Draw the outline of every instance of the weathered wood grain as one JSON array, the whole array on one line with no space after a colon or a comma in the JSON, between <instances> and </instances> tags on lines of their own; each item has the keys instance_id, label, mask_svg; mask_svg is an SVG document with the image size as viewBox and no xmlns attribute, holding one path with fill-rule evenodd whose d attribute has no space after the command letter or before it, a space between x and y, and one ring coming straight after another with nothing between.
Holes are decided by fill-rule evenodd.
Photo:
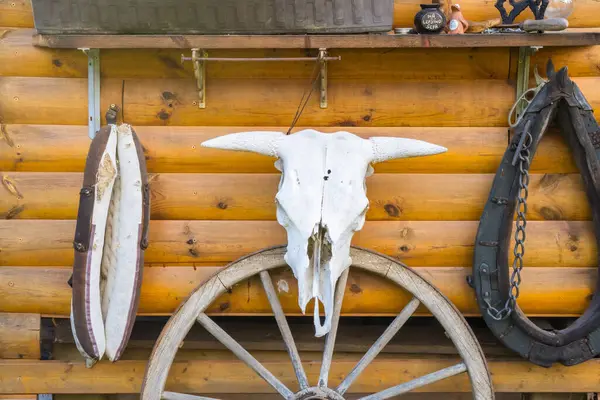
<instances>
[{"instance_id":1,"label":"weathered wood grain","mask_svg":"<svg viewBox=\"0 0 600 400\"><path fill-rule=\"evenodd\" d=\"M259 49L275 48L280 49L314 49L325 48L329 49L342 48L348 49L381 48L471 48L490 47L503 48L510 47L514 48L528 46L583 46L596 45L600 40L600 32L595 29L569 29L559 32L548 32L541 34L516 35L512 33L500 33L489 35L467 33L460 35L395 35L391 34L365 35L163 35L104 35L100 34L92 35L35 35L33 39L34 45L43 47L73 49L85 47L104 49L149 49L166 48L189 49L194 48L211 49L240 49L244 48Z\"/></svg>"},{"instance_id":2,"label":"weathered wood grain","mask_svg":"<svg viewBox=\"0 0 600 400\"><path fill-rule=\"evenodd\" d=\"M439 80L450 79L506 79L508 75L509 49L466 49L461 50L451 49L398 49L391 52L387 49L372 50L366 49L358 51L354 50L331 49L330 56L341 56L342 60L329 63L328 78L332 80L378 80L391 81L399 79ZM63 77L87 78L87 57L80 51L43 48L32 46L33 29L11 29L0 40L0 58L4 61L0 66L0 76ZM181 63L181 53L191 54L189 50L151 50L129 49L125 50L102 50L101 55L101 73L103 78L178 78L195 79L191 62ZM210 80L217 78L256 78L309 79L313 68L313 62L216 62L208 64L206 76ZM303 57L316 54L316 49L308 53L303 50L266 50L211 50L208 57ZM441 57L445 60L446 68L440 69L437 63Z\"/></svg>"},{"instance_id":3,"label":"weathered wood grain","mask_svg":"<svg viewBox=\"0 0 600 400\"><path fill-rule=\"evenodd\" d=\"M0 359L40 359L40 314L28 314L6 313L0 312Z\"/></svg>"},{"instance_id":4,"label":"weathered wood grain","mask_svg":"<svg viewBox=\"0 0 600 400\"><path fill-rule=\"evenodd\" d=\"M87 370L83 362L49 361L0 361L0 383L6 392L16 392L37 393L41 392L64 393L102 393L109 385L112 391L123 393L138 393L147 361L121 361L117 363L102 362ZM547 391L552 392L594 392L600 389L596 375L600 364L596 359L573 367L556 366L552 368L542 368L522 360L489 360L489 366L493 377L494 389L499 392ZM235 360L201 360L174 362L166 388L174 391L204 393L229 393L233 390L240 393L270 393L268 385L242 362ZM377 359L358 379L350 391L370 393L457 363L457 359L382 358ZM426 387L430 392L470 392L468 376L464 374ZM292 387L295 383L295 377L289 362L281 360L265 361L265 367L277 374L283 382ZM341 360L332 364L332 381L338 383L359 358ZM320 365L318 360L307 359L304 364L310 379L316 383Z\"/></svg>"},{"instance_id":5,"label":"weathered wood grain","mask_svg":"<svg viewBox=\"0 0 600 400\"><path fill-rule=\"evenodd\" d=\"M587 306L595 286L596 268L568 268L541 267L533 269L525 269L519 305L528 316L573 316L581 314ZM48 315L68 317L70 309L71 288L66 284L71 274L71 267L0 267L0 295L4 300L0 305L0 312L32 312ZM142 315L170 315L195 287L218 271L222 267L158 266L145 267L138 313ZM377 276L351 269L342 310L343 315L396 315L413 296L389 281ZM473 289L466 283L466 277L471 274L471 267L418 267L414 269L437 287L464 315L480 315ZM231 293L223 295L212 304L206 312L212 315L271 315L271 309L259 279L255 278L234 287ZM290 315L301 315L297 302L297 292L296 281L289 270L278 270L272 273L284 311ZM312 303L307 309L307 319L312 317ZM427 311L421 307L416 313L427 316Z\"/></svg>"},{"instance_id":6,"label":"weathered wood grain","mask_svg":"<svg viewBox=\"0 0 600 400\"><path fill-rule=\"evenodd\" d=\"M394 160L374 165L376 173L495 173L508 143L508 129L477 127L470 128L400 127L377 127L373 128L351 127L321 127L320 131L329 132L347 130L362 137L379 136L389 136L415 138L447 147L449 151L436 156ZM152 173L173 172L279 173L273 165L275 159L250 153L209 149L199 146L203 141L220 135L247 130L274 130L285 131L285 127L160 127L134 126L145 149L147 169ZM0 125L0 171L41 171L82 172L90 142L87 136L87 126L49 125ZM562 138L555 132L549 131L541 143L531 166L531 171L538 173L578 173L568 148Z\"/></svg>"},{"instance_id":7,"label":"weathered wood grain","mask_svg":"<svg viewBox=\"0 0 600 400\"><path fill-rule=\"evenodd\" d=\"M151 218L162 220L276 220L274 199L280 178L280 174L197 174L167 173L151 175ZM371 203L367 215L367 220L405 220L409 221L460 220L470 221L480 219L494 176L493 174L375 174L367 179L367 194ZM0 190L0 219L76 219L79 202L79 192L83 176L78 173L33 173L3 172L2 177L9 180L20 194L21 198L7 190ZM588 220L592 218L580 175L572 174L532 174L529 187L528 220Z\"/></svg>"},{"instance_id":8,"label":"weathered wood grain","mask_svg":"<svg viewBox=\"0 0 600 400\"><path fill-rule=\"evenodd\" d=\"M285 244L286 238L284 229L275 221L154 221L149 226L149 247L145 253L145 262L150 263L225 263L266 247ZM471 266L474 242L478 221L368 221L362 230L355 234L352 244L393 256L410 265L431 266ZM57 266L72 265L74 251L72 245L75 226L75 220L0 220L0 236L2 240L0 256L0 265L27 266ZM592 223L585 221L531 221L528 225L526 267L554 266L559 267L597 267L597 248Z\"/></svg>"},{"instance_id":9,"label":"weathered wood grain","mask_svg":"<svg viewBox=\"0 0 600 400\"><path fill-rule=\"evenodd\" d=\"M327 109L320 109L317 96L311 99L297 125L331 126L505 126L507 113L513 101L514 91L510 82L494 79L480 80L449 80L424 82L411 80L381 81L359 80L350 82L333 80L329 82ZM213 79L207 86L207 109L198 109L198 95L194 81L189 79L109 79L102 80L101 109L105 111L112 102L121 105L123 97L125 121L134 125L239 125L285 126L290 124L303 94L308 84L306 79ZM85 79L63 78L0 77L0 114L5 124L85 124L87 120L87 83Z\"/></svg>"}]
</instances>

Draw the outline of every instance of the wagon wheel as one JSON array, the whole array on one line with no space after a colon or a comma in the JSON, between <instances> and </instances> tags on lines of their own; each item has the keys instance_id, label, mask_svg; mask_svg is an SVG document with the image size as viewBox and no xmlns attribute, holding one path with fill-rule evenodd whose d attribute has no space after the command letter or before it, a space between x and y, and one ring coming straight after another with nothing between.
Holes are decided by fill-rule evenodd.
<instances>
[{"instance_id":1,"label":"wagon wheel","mask_svg":"<svg viewBox=\"0 0 600 400\"><path fill-rule=\"evenodd\" d=\"M400 329L422 303L441 324L462 358L462 362L365 397L360 400L380 400L403 394L449 377L467 372L470 380L474 399L494 400L492 383L484 356L475 336L460 313L445 296L419 275L397 260L366 250L355 248L351 249L352 267L378 274L392 281L414 296L339 385L328 387L328 379L343 298L349 270L343 273L338 282L335 295L334 311L330 334L326 337L322 363L317 386L310 386L289 327L268 271L286 265L284 259L285 247L278 247L260 251L235 261L196 288L169 320L156 343L149 360L141 391L141 400L215 400L205 397L164 391L166 380L177 350L195 322L201 325L277 391L283 398L293 400L316 400L320 399L343 400L344 394L361 373ZM291 359L300 389L296 392L292 391L204 313L208 306L231 287L257 274L259 275Z\"/></svg>"}]
</instances>

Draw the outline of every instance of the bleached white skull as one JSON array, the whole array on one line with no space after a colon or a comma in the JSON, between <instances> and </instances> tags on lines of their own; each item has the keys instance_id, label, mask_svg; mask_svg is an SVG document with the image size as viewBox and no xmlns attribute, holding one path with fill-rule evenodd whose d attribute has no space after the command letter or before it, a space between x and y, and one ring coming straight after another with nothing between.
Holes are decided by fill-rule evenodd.
<instances>
[{"instance_id":1,"label":"bleached white skull","mask_svg":"<svg viewBox=\"0 0 600 400\"><path fill-rule=\"evenodd\" d=\"M364 139L345 131L328 134L308 129L289 135L279 132L260 131L236 133L214 138L201 144L205 147L254 152L278 158L274 165L282 174L276 199L278 222L286 229L288 242L285 260L292 269L298 282L299 296L298 302L303 314L309 301L314 298L314 322L317 336L322 336L330 331L335 285L342 272L351 265L350 246L353 234L362 228L369 203L366 193L365 178L374 172L370 164L392 159L430 155L446 152L446 148L414 139L379 137ZM322 326L319 316L319 301L324 304L325 320Z\"/></svg>"}]
</instances>

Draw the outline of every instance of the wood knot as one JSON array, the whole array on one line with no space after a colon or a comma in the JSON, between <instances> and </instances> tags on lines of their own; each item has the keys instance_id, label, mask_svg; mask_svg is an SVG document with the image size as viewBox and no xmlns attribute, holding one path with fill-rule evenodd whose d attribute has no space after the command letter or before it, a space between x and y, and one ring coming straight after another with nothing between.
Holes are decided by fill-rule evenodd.
<instances>
[{"instance_id":1,"label":"wood knot","mask_svg":"<svg viewBox=\"0 0 600 400\"><path fill-rule=\"evenodd\" d=\"M400 210L396 205L389 203L384 205L384 209L389 216L392 217L399 217L400 213L401 214Z\"/></svg>"},{"instance_id":2,"label":"wood knot","mask_svg":"<svg viewBox=\"0 0 600 400\"><path fill-rule=\"evenodd\" d=\"M540 208L539 212L544 219L547 220L562 220L562 214L557 210L553 209L553 208L545 206Z\"/></svg>"},{"instance_id":3,"label":"wood knot","mask_svg":"<svg viewBox=\"0 0 600 400\"><path fill-rule=\"evenodd\" d=\"M169 119L171 116L172 115L163 109L161 109L161 110L158 114L157 112L157 116L160 120L165 121L169 120Z\"/></svg>"},{"instance_id":4,"label":"wood knot","mask_svg":"<svg viewBox=\"0 0 600 400\"><path fill-rule=\"evenodd\" d=\"M350 291L353 293L357 294L362 293L362 290L359 285L358 285L354 283L350 286Z\"/></svg>"},{"instance_id":5,"label":"wood knot","mask_svg":"<svg viewBox=\"0 0 600 400\"><path fill-rule=\"evenodd\" d=\"M12 219L16 218L19 214L25 210L25 206L23 205L19 205L11 208L10 210L3 214L4 219Z\"/></svg>"},{"instance_id":6,"label":"wood knot","mask_svg":"<svg viewBox=\"0 0 600 400\"><path fill-rule=\"evenodd\" d=\"M350 119L344 119L337 124L338 126L347 127L356 127L357 125L358 124L354 121Z\"/></svg>"},{"instance_id":7,"label":"wood knot","mask_svg":"<svg viewBox=\"0 0 600 400\"><path fill-rule=\"evenodd\" d=\"M18 199L20 200L24 198L22 194L21 194L16 186L15 182L9 177L7 176L3 176L2 179L2 183L6 190Z\"/></svg>"},{"instance_id":8,"label":"wood knot","mask_svg":"<svg viewBox=\"0 0 600 400\"><path fill-rule=\"evenodd\" d=\"M225 202L222 201L217 204L217 206L218 208L224 210L228 208L228 204Z\"/></svg>"}]
</instances>

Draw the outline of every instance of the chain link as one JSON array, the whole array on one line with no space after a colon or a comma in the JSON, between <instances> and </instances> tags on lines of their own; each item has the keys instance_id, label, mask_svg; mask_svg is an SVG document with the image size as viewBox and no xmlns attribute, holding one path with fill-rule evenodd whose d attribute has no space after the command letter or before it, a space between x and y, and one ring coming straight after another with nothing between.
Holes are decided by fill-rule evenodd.
<instances>
[{"instance_id":1,"label":"chain link","mask_svg":"<svg viewBox=\"0 0 600 400\"><path fill-rule=\"evenodd\" d=\"M523 267L523 257L525 253L526 228L527 220L526 218L527 210L528 187L530 180L529 172L530 156L529 146L531 145L532 139L529 129L526 128L522 134L527 136L521 140L522 145L518 155L519 175L519 189L517 197L518 202L517 207L516 230L514 235L515 243L513 251L514 259L512 266L512 272L510 280L510 288L509 297L505 303L503 309L499 310L491 305L489 299L484 300L488 306L487 311L492 318L499 321L508 317L514 309L520 293L519 288L521 281L521 271Z\"/></svg>"}]
</instances>

